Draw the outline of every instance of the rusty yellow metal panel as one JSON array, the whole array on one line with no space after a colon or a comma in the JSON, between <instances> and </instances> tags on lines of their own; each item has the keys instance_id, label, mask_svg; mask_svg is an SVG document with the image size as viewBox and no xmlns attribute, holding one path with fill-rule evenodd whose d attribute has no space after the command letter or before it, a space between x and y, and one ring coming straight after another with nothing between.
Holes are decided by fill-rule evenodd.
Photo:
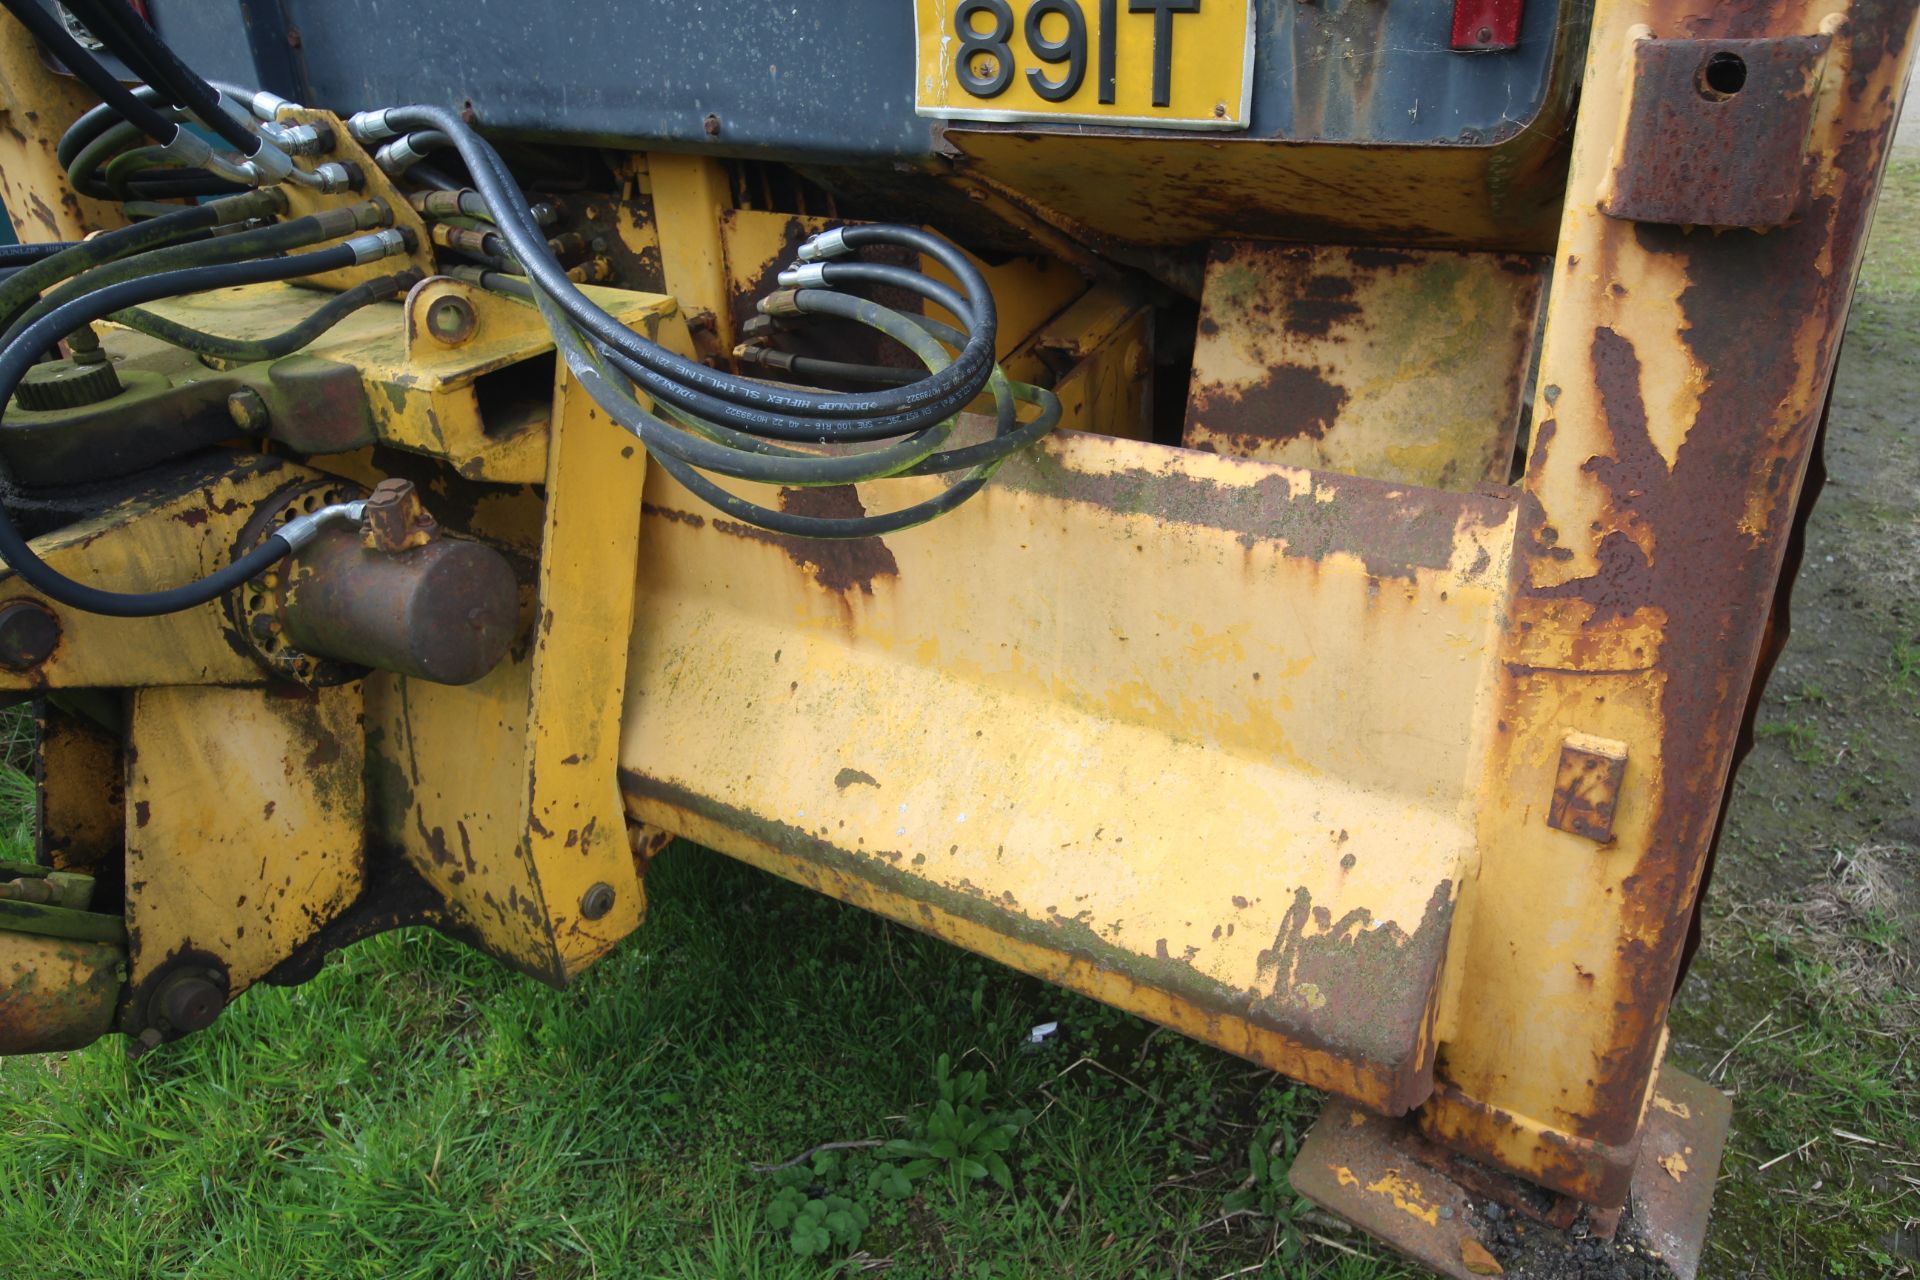
<instances>
[{"instance_id":1,"label":"rusty yellow metal panel","mask_svg":"<svg viewBox=\"0 0 1920 1280\"><path fill-rule=\"evenodd\" d=\"M20 242L72 240L127 224L117 205L76 194L56 156L57 142L66 129L97 100L73 77L56 73L44 63L33 39L11 14L0 12L0 149L0 198Z\"/></svg>"},{"instance_id":2,"label":"rusty yellow metal panel","mask_svg":"<svg viewBox=\"0 0 1920 1280\"><path fill-rule=\"evenodd\" d=\"M109 590L129 591L196 580L226 565L253 507L281 488L315 477L316 473L265 455L233 455L200 478L189 475L185 483L122 503L95 517L32 540L34 551L57 571ZM34 600L55 614L61 634L48 657L24 671L0 668L0 689L115 688L177 684L240 684L261 682L265 673L227 634L225 615L217 603L153 618L111 618L55 604L25 587L10 570L0 570L0 606L13 599Z\"/></svg>"},{"instance_id":3,"label":"rusty yellow metal panel","mask_svg":"<svg viewBox=\"0 0 1920 1280\"><path fill-rule=\"evenodd\" d=\"M1509 478L1546 264L1529 256L1226 241L1211 247L1183 439L1188 447L1422 485L1459 489Z\"/></svg>"},{"instance_id":4,"label":"rusty yellow metal panel","mask_svg":"<svg viewBox=\"0 0 1920 1280\"><path fill-rule=\"evenodd\" d=\"M1433 984L1472 827L1462 806L1471 768L1471 722L1486 668L1515 510L1504 498L1421 490L1066 432L1003 467L996 484L935 527L835 545L781 538L711 517L661 475L652 474L622 765L633 816L685 834L1386 1110L1405 1111L1428 1091Z\"/></svg>"},{"instance_id":5,"label":"rusty yellow metal panel","mask_svg":"<svg viewBox=\"0 0 1920 1280\"><path fill-rule=\"evenodd\" d=\"M528 641L481 681L460 688L377 674L366 682L369 720L376 728L373 774L379 830L447 904L450 924L502 959L548 981L564 982L638 925L645 908L614 774L634 598L645 455L636 441L601 412L570 377L561 376L552 404L538 576L525 623ZM683 355L692 349L685 326L655 299L633 314Z\"/></svg>"},{"instance_id":6,"label":"rusty yellow metal panel","mask_svg":"<svg viewBox=\"0 0 1920 1280\"><path fill-rule=\"evenodd\" d=\"M651 198L661 267L668 293L678 300L690 326L711 336L716 353L730 350L737 337L729 312L726 258L720 224L720 214L732 204L726 173L719 159L705 156L654 153L629 159L630 172L642 175Z\"/></svg>"},{"instance_id":7,"label":"rusty yellow metal panel","mask_svg":"<svg viewBox=\"0 0 1920 1280\"><path fill-rule=\"evenodd\" d=\"M1007 374L1017 380L1050 387L1061 402L1061 427L1144 441L1152 437L1153 309L1130 291L1099 284L1075 300L1003 359Z\"/></svg>"},{"instance_id":8,"label":"rusty yellow metal panel","mask_svg":"<svg viewBox=\"0 0 1920 1280\"><path fill-rule=\"evenodd\" d=\"M616 777L628 648L636 614L633 572L642 525L639 497L647 471L644 450L567 376L555 395L547 487L548 498L531 669L525 789L527 793L526 851L540 886L562 977L580 971L638 925L644 914L644 896L627 837Z\"/></svg>"},{"instance_id":9,"label":"rusty yellow metal panel","mask_svg":"<svg viewBox=\"0 0 1920 1280\"><path fill-rule=\"evenodd\" d=\"M0 930L0 1054L47 1053L80 1048L107 1033L114 1023L126 961L125 951L116 944Z\"/></svg>"},{"instance_id":10,"label":"rusty yellow metal panel","mask_svg":"<svg viewBox=\"0 0 1920 1280\"><path fill-rule=\"evenodd\" d=\"M371 305L353 313L297 355L275 363L274 369L309 377L330 365L355 372L364 389L371 420L353 420L339 439L301 442L320 457L377 442L445 460L461 479L499 484L538 484L547 478L547 421L551 410L551 338L532 306L444 277L430 277L416 285L405 301ZM278 332L305 319L331 295L287 283L225 290L156 302L149 309L176 322L239 339ZM676 304L658 295L588 286L582 291L623 323L653 333ZM449 330L436 317L450 313L458 323Z\"/></svg>"},{"instance_id":11,"label":"rusty yellow metal panel","mask_svg":"<svg viewBox=\"0 0 1920 1280\"><path fill-rule=\"evenodd\" d=\"M1290 239L1406 242L1425 246L1548 252L1553 249L1562 156L1530 130L1494 151L1448 146L1319 148L1235 137L1199 141L1145 132L1090 128L1063 136L954 125L943 136L961 155L956 182L977 175L1017 191L1096 244L1103 236L1135 246L1205 242L1227 227L1242 235ZM1488 200L1489 172L1497 173L1503 199Z\"/></svg>"},{"instance_id":12,"label":"rusty yellow metal panel","mask_svg":"<svg viewBox=\"0 0 1920 1280\"><path fill-rule=\"evenodd\" d=\"M132 697L127 762L127 913L135 1022L148 1023L140 1004L183 960L218 962L232 994L260 979L357 896L363 884L364 742L359 689L352 686L308 690L282 686L268 691L215 687L142 689Z\"/></svg>"},{"instance_id":13,"label":"rusty yellow metal panel","mask_svg":"<svg viewBox=\"0 0 1920 1280\"><path fill-rule=\"evenodd\" d=\"M116 873L124 848L125 803L124 778L120 734L43 700L38 712L35 766L40 859L50 867L99 877L104 866ZM108 703L117 712L118 698Z\"/></svg>"},{"instance_id":14,"label":"rusty yellow metal panel","mask_svg":"<svg viewBox=\"0 0 1920 1280\"><path fill-rule=\"evenodd\" d=\"M1465 884L1440 1018L1446 1078L1421 1120L1445 1144L1591 1202L1617 1205L1626 1193L1662 1048L1664 1026L1815 429L1819 420L1907 66L1916 10L1856 3L1828 12L1794 4L1747 9L1688 0L1613 0L1598 6L1544 338L1525 483L1529 513L1517 542L1477 811L1480 874ZM1777 93L1739 101L1732 115L1702 96L1692 75L1669 79L1670 99L1638 92L1635 52L1648 36L1678 40L1692 69L1734 40L1759 67L1775 50L1790 63L1831 37L1811 127L1772 169L1740 179L1803 209L1797 221L1761 231L1707 231L1609 215L1601 206L1621 164L1645 168L1630 187L1720 161L1728 122L1770 138L1769 111L1804 120L1806 103ZM1693 151L1621 152L1636 109L1687 123ZM1569 741L1606 743L1603 793L1566 796L1562 759ZM1552 821L1574 802L1613 808L1605 831ZM1687 216L1718 222L1730 195L1714 189Z\"/></svg>"}]
</instances>

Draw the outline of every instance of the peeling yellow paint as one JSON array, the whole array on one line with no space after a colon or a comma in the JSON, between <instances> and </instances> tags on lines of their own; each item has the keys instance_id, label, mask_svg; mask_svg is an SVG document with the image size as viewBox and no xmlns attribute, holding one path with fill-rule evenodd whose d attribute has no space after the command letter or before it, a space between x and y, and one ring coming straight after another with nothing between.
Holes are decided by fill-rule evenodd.
<instances>
[{"instance_id":1,"label":"peeling yellow paint","mask_svg":"<svg viewBox=\"0 0 1920 1280\"><path fill-rule=\"evenodd\" d=\"M1397 1208L1431 1226L1437 1225L1439 1218L1439 1206L1422 1204L1423 1192L1419 1184L1403 1177L1397 1170L1389 1170L1377 1181L1367 1186L1366 1191L1389 1196Z\"/></svg>"}]
</instances>

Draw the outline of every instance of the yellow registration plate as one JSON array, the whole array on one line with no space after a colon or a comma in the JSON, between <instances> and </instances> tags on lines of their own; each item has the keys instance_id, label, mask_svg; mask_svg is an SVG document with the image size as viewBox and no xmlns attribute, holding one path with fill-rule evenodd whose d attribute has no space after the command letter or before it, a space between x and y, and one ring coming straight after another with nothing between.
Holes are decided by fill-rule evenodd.
<instances>
[{"instance_id":1,"label":"yellow registration plate","mask_svg":"<svg viewBox=\"0 0 1920 1280\"><path fill-rule=\"evenodd\" d=\"M1169 128L1230 130L1247 128L1251 92L1253 36L1252 0L915 0L917 54L916 109L923 116L994 121L1039 120Z\"/></svg>"}]
</instances>

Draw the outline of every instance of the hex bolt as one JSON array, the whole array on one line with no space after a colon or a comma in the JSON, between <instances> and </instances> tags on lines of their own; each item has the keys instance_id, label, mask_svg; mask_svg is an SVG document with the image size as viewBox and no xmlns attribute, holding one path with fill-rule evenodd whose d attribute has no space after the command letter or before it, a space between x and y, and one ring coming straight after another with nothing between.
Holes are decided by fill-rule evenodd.
<instances>
[{"instance_id":1,"label":"hex bolt","mask_svg":"<svg viewBox=\"0 0 1920 1280\"><path fill-rule=\"evenodd\" d=\"M580 907L583 918L590 920L597 920L606 916L613 908L615 901L615 890L609 885L603 882L592 885L582 896Z\"/></svg>"},{"instance_id":2,"label":"hex bolt","mask_svg":"<svg viewBox=\"0 0 1920 1280\"><path fill-rule=\"evenodd\" d=\"M237 428L249 433L262 433L267 429L270 415L267 404L259 393L251 388L243 388L230 394L227 399L228 416Z\"/></svg>"},{"instance_id":3,"label":"hex bolt","mask_svg":"<svg viewBox=\"0 0 1920 1280\"><path fill-rule=\"evenodd\" d=\"M178 973L165 981L156 994L154 1003L162 1019L173 1028L182 1032L200 1031L213 1023L228 1000L223 985L214 974L196 970Z\"/></svg>"},{"instance_id":4,"label":"hex bolt","mask_svg":"<svg viewBox=\"0 0 1920 1280\"><path fill-rule=\"evenodd\" d=\"M445 345L454 346L462 344L471 338L477 326L477 317L471 304L465 298L449 295L434 300L427 308L426 326L430 335Z\"/></svg>"},{"instance_id":5,"label":"hex bolt","mask_svg":"<svg viewBox=\"0 0 1920 1280\"><path fill-rule=\"evenodd\" d=\"M709 137L718 137L722 130L721 121L717 114L709 113L704 117L703 124L704 133Z\"/></svg>"},{"instance_id":6,"label":"hex bolt","mask_svg":"<svg viewBox=\"0 0 1920 1280\"><path fill-rule=\"evenodd\" d=\"M17 599L0 604L0 666L20 673L39 666L50 656L59 642L61 631L58 617L43 605L31 600Z\"/></svg>"}]
</instances>

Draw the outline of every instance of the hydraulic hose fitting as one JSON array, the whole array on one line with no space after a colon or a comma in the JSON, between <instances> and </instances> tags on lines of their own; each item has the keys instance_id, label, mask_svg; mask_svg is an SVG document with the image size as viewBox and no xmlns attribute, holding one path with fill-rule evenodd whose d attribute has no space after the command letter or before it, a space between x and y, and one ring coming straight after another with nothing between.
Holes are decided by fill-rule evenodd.
<instances>
[{"instance_id":1,"label":"hydraulic hose fitting","mask_svg":"<svg viewBox=\"0 0 1920 1280\"><path fill-rule=\"evenodd\" d=\"M817 261L793 264L779 272L777 279L781 286L792 289L817 288L828 287L824 275L826 263Z\"/></svg>"},{"instance_id":2,"label":"hydraulic hose fitting","mask_svg":"<svg viewBox=\"0 0 1920 1280\"><path fill-rule=\"evenodd\" d=\"M834 228L815 235L802 243L797 250L797 257L802 263L843 256L853 250L845 241L845 228Z\"/></svg>"},{"instance_id":3,"label":"hydraulic hose fitting","mask_svg":"<svg viewBox=\"0 0 1920 1280\"><path fill-rule=\"evenodd\" d=\"M425 158L428 152L417 147L414 143L415 134L408 134L382 145L375 153L374 158L377 165L387 174L397 177Z\"/></svg>"},{"instance_id":4,"label":"hydraulic hose fitting","mask_svg":"<svg viewBox=\"0 0 1920 1280\"><path fill-rule=\"evenodd\" d=\"M290 156L310 156L330 153L338 143L333 128L324 122L283 126L269 124L263 125L261 132Z\"/></svg>"},{"instance_id":5,"label":"hydraulic hose fitting","mask_svg":"<svg viewBox=\"0 0 1920 1280\"><path fill-rule=\"evenodd\" d=\"M388 123L389 109L374 109L357 113L347 121L348 131L355 140L363 144L383 141L400 135L401 130Z\"/></svg>"},{"instance_id":6,"label":"hydraulic hose fitting","mask_svg":"<svg viewBox=\"0 0 1920 1280\"><path fill-rule=\"evenodd\" d=\"M793 316L802 313L797 300L798 291L792 288L782 288L771 293L758 301L757 310L764 315L773 316Z\"/></svg>"},{"instance_id":7,"label":"hydraulic hose fitting","mask_svg":"<svg viewBox=\"0 0 1920 1280\"><path fill-rule=\"evenodd\" d=\"M183 127L176 126L176 133L162 148L162 154L169 160L186 167L216 167L218 162L214 148L207 140Z\"/></svg>"},{"instance_id":8,"label":"hydraulic hose fitting","mask_svg":"<svg viewBox=\"0 0 1920 1280\"><path fill-rule=\"evenodd\" d=\"M470 228L452 226L442 223L435 223L429 230L434 243L442 247L465 253L476 254L491 258L502 258L507 252L507 245L497 233Z\"/></svg>"},{"instance_id":9,"label":"hydraulic hose fitting","mask_svg":"<svg viewBox=\"0 0 1920 1280\"><path fill-rule=\"evenodd\" d=\"M733 357L743 365L760 367L784 373L793 373L795 356L791 353L755 344L740 344L733 349Z\"/></svg>"},{"instance_id":10,"label":"hydraulic hose fitting","mask_svg":"<svg viewBox=\"0 0 1920 1280\"><path fill-rule=\"evenodd\" d=\"M313 189L322 194L336 194L341 192L358 190L364 185L364 175L352 163L329 162L317 166L310 172L295 169L288 177L295 184Z\"/></svg>"},{"instance_id":11,"label":"hydraulic hose fitting","mask_svg":"<svg viewBox=\"0 0 1920 1280\"><path fill-rule=\"evenodd\" d=\"M393 219L392 209L383 199L373 198L347 206L339 206L319 211L312 215L324 230L326 239L357 231L374 230L391 226Z\"/></svg>"},{"instance_id":12,"label":"hydraulic hose fitting","mask_svg":"<svg viewBox=\"0 0 1920 1280\"><path fill-rule=\"evenodd\" d=\"M272 122L277 120L279 112L282 108L299 106L296 103L265 90L255 91L244 104L255 118L263 122Z\"/></svg>"},{"instance_id":13,"label":"hydraulic hose fitting","mask_svg":"<svg viewBox=\"0 0 1920 1280\"><path fill-rule=\"evenodd\" d=\"M355 265L363 265L386 257L409 253L412 249L407 235L402 229L389 228L368 234L353 236L342 243L353 252Z\"/></svg>"},{"instance_id":14,"label":"hydraulic hose fitting","mask_svg":"<svg viewBox=\"0 0 1920 1280\"><path fill-rule=\"evenodd\" d=\"M316 537L328 523L338 520L359 523L363 518L367 504L363 499L347 502L330 504L289 520L274 532L285 542L291 551L297 551Z\"/></svg>"},{"instance_id":15,"label":"hydraulic hose fitting","mask_svg":"<svg viewBox=\"0 0 1920 1280\"><path fill-rule=\"evenodd\" d=\"M263 140L261 146L241 167L248 176L247 180L253 185L268 186L284 181L295 171L290 155L271 142Z\"/></svg>"}]
</instances>

